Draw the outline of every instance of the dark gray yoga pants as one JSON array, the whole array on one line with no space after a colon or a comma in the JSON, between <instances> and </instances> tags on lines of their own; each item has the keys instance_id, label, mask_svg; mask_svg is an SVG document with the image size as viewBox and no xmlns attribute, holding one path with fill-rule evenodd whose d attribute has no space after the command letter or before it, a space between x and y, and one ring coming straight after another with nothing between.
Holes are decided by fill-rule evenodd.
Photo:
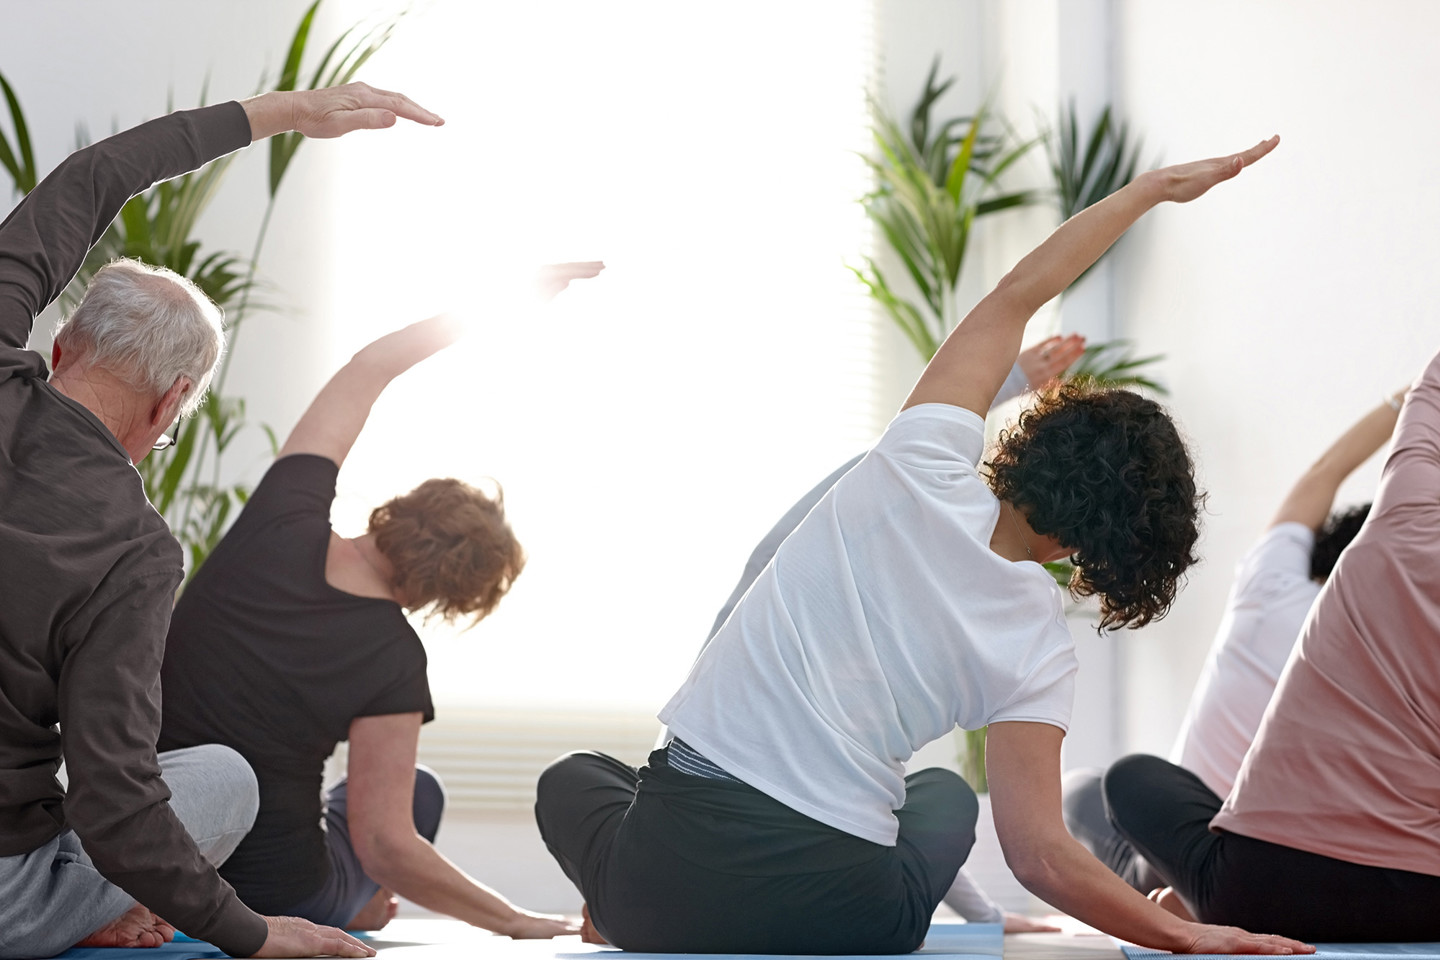
<instances>
[{"instance_id":1,"label":"dark gray yoga pants","mask_svg":"<svg viewBox=\"0 0 1440 960\"><path fill-rule=\"evenodd\" d=\"M584 897L597 930L612 943L628 951L661 952L791 954L903 954L922 944L932 916L973 845L978 803L971 789L952 772L928 768L906 777L906 805L895 813L900 822L898 845L889 847L863 840L798 813L744 783L690 776L668 766L662 748L639 771L603 754L584 752L561 757L542 774L537 789L536 818L545 844Z\"/></svg>"},{"instance_id":2,"label":"dark gray yoga pants","mask_svg":"<svg viewBox=\"0 0 1440 960\"><path fill-rule=\"evenodd\" d=\"M1210 831L1209 824L1223 803L1195 774L1154 756L1134 755L1116 762L1105 775L1102 789L1115 826L1189 906L1199 920L1314 942L1440 942L1440 876L1360 865L1232 833Z\"/></svg>"},{"instance_id":3,"label":"dark gray yoga pants","mask_svg":"<svg viewBox=\"0 0 1440 960\"><path fill-rule=\"evenodd\" d=\"M1063 815L1069 833L1098 859L1135 889L1144 894L1167 885L1135 849L1114 827L1105 806L1102 788L1103 771L1097 768L1084 768L1067 772L1062 779Z\"/></svg>"},{"instance_id":4,"label":"dark gray yoga pants","mask_svg":"<svg viewBox=\"0 0 1440 960\"><path fill-rule=\"evenodd\" d=\"M348 780L343 780L328 792L325 815L328 847L331 869L327 881L317 892L283 913L308 919L315 923L344 928L379 891L381 885L366 875L351 841L348 825ZM412 812L416 831L428 841L433 842L437 834L445 802L444 788L437 775L427 767L417 765Z\"/></svg>"}]
</instances>

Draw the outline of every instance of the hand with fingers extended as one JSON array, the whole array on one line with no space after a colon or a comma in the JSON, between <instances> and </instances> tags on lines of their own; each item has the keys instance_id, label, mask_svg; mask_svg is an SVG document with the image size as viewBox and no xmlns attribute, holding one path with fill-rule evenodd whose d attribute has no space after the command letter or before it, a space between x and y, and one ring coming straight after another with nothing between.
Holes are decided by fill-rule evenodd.
<instances>
[{"instance_id":1,"label":"hand with fingers extended","mask_svg":"<svg viewBox=\"0 0 1440 960\"><path fill-rule=\"evenodd\" d=\"M1027 933L1061 932L1061 928L1043 919L1015 913L1005 912L1003 919L1003 930L1004 934Z\"/></svg>"},{"instance_id":2,"label":"hand with fingers extended","mask_svg":"<svg viewBox=\"0 0 1440 960\"><path fill-rule=\"evenodd\" d=\"M352 958L366 958L375 956L376 951L343 931L332 927L317 925L307 920L293 917L264 917L270 933L259 951L251 956L259 958L291 958L328 956Z\"/></svg>"},{"instance_id":3,"label":"hand with fingers extended","mask_svg":"<svg viewBox=\"0 0 1440 960\"><path fill-rule=\"evenodd\" d=\"M1064 336L1053 336L1020 352L1017 360L1032 391L1040 388L1065 371L1083 355L1086 345L1086 339L1077 333Z\"/></svg>"},{"instance_id":4,"label":"hand with fingers extended","mask_svg":"<svg viewBox=\"0 0 1440 960\"><path fill-rule=\"evenodd\" d=\"M389 128L401 117L426 126L441 126L445 122L440 116L420 106L402 94L375 88L359 81L340 86L310 90L266 93L241 102L250 123L252 140L256 141L292 130L314 139L336 138L356 130Z\"/></svg>"},{"instance_id":5,"label":"hand with fingers extended","mask_svg":"<svg viewBox=\"0 0 1440 960\"><path fill-rule=\"evenodd\" d=\"M354 82L343 86L296 92L294 96L294 120L293 129L310 138L334 138L357 129L373 129L390 127L401 117L427 126L441 126L444 122L441 117L415 103L403 94L374 88L362 82Z\"/></svg>"},{"instance_id":6,"label":"hand with fingers extended","mask_svg":"<svg viewBox=\"0 0 1440 960\"><path fill-rule=\"evenodd\" d=\"M1176 953L1199 954L1299 955L1315 953L1315 947L1299 941L1275 935L1253 934L1239 928L1201 924L1194 924L1195 936L1184 949Z\"/></svg>"},{"instance_id":7,"label":"hand with fingers extended","mask_svg":"<svg viewBox=\"0 0 1440 960\"><path fill-rule=\"evenodd\" d=\"M1237 175L1242 169L1255 163L1269 153L1278 145L1280 138L1276 135L1243 152L1230 155L1166 167L1140 175L1157 181L1161 186L1164 199L1179 203L1189 202L1203 195L1212 187Z\"/></svg>"},{"instance_id":8,"label":"hand with fingers extended","mask_svg":"<svg viewBox=\"0 0 1440 960\"><path fill-rule=\"evenodd\" d=\"M562 916L531 913L527 911L521 911L521 917L502 931L513 939L550 939L556 937L582 933L582 922Z\"/></svg>"},{"instance_id":9,"label":"hand with fingers extended","mask_svg":"<svg viewBox=\"0 0 1440 960\"><path fill-rule=\"evenodd\" d=\"M545 265L538 270L535 280L536 294L543 300L550 300L565 290L572 281L593 278L606 268L602 261L586 261L584 262L569 262Z\"/></svg>"}]
</instances>

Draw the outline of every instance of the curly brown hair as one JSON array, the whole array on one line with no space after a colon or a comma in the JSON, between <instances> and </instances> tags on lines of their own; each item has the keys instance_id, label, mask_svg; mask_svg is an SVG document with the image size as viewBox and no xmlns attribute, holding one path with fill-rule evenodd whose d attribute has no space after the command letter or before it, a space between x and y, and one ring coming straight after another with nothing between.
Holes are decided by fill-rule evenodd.
<instances>
[{"instance_id":1,"label":"curly brown hair","mask_svg":"<svg viewBox=\"0 0 1440 960\"><path fill-rule=\"evenodd\" d=\"M1194 482L1192 461L1171 417L1158 404L1131 391L1072 381L1042 391L1013 427L1002 432L993 458L986 463L995 496L1020 508L1036 533L1053 536L1071 551L1076 570L1069 583L1072 597L1100 597L1102 628L1140 627L1167 614L1187 568L1197 561L1198 517L1204 498Z\"/></svg>"},{"instance_id":2,"label":"curly brown hair","mask_svg":"<svg viewBox=\"0 0 1440 960\"><path fill-rule=\"evenodd\" d=\"M476 623L492 611L524 568L525 555L504 517L503 494L497 483L494 498L456 479L429 479L410 492L373 509L368 525L376 546L395 568L394 584L409 609L429 608L429 613L449 621L470 616Z\"/></svg>"}]
</instances>

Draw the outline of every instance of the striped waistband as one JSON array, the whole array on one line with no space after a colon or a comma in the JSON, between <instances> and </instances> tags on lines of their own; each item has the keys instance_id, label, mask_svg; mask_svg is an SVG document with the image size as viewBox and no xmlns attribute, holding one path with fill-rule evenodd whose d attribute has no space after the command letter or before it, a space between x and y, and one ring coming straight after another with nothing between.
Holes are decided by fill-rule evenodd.
<instances>
[{"instance_id":1,"label":"striped waistband","mask_svg":"<svg viewBox=\"0 0 1440 960\"><path fill-rule=\"evenodd\" d=\"M742 782L711 761L679 738L675 737L669 743L667 753L667 764L672 768L686 774L707 779L726 780L734 782Z\"/></svg>"}]
</instances>

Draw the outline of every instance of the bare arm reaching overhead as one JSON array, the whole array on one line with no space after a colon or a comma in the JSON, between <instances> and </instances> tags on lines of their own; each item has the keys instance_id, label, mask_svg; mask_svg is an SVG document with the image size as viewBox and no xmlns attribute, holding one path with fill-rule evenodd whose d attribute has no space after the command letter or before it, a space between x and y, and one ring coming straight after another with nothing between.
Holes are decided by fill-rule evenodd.
<instances>
[{"instance_id":1,"label":"bare arm reaching overhead","mask_svg":"<svg viewBox=\"0 0 1440 960\"><path fill-rule=\"evenodd\" d=\"M1348 476L1383 446L1393 433L1403 401L1408 392L1408 386L1398 391L1355 423L1333 443L1296 483L1285 498L1271 523L1272 527L1285 522L1297 522L1315 531L1323 524L1332 507L1338 489Z\"/></svg>"},{"instance_id":2,"label":"bare arm reaching overhead","mask_svg":"<svg viewBox=\"0 0 1440 960\"><path fill-rule=\"evenodd\" d=\"M443 314L415 323L381 337L364 347L325 384L292 430L278 455L311 454L322 456L342 465L368 418L374 403L392 380L416 364L456 341L462 332L459 323L451 316Z\"/></svg>"},{"instance_id":3,"label":"bare arm reaching overhead","mask_svg":"<svg viewBox=\"0 0 1440 960\"><path fill-rule=\"evenodd\" d=\"M1148 210L1164 201L1183 203L1198 198L1215 185L1230 178L1271 151L1280 141L1276 136L1239 154L1173 166L1142 174L1125 187L1066 221L1042 244L1020 261L948 336L920 378L904 406L935 402L960 406L984 416L1018 354L1026 322L1044 304L1064 290Z\"/></svg>"}]
</instances>

